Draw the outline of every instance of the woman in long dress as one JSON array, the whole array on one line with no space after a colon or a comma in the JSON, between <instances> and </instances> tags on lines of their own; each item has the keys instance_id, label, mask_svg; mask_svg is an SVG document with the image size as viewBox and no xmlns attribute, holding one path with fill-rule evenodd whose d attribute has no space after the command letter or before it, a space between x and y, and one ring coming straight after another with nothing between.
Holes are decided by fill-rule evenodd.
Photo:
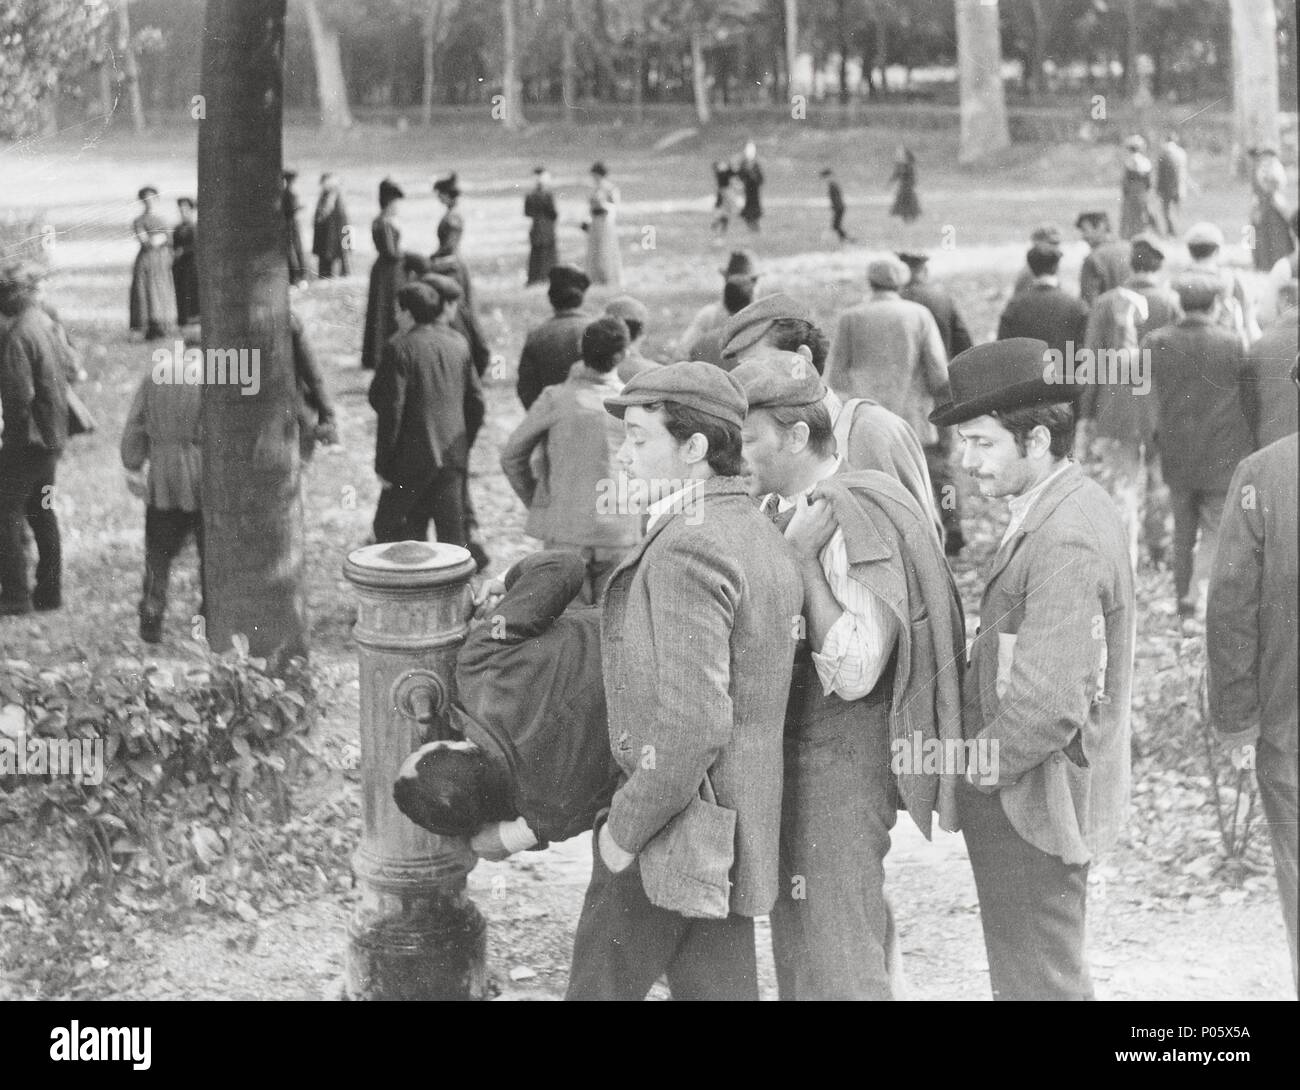
<instances>
[{"instance_id":1,"label":"woman in long dress","mask_svg":"<svg viewBox=\"0 0 1300 1090\"><path fill-rule=\"evenodd\" d=\"M1145 139L1138 134L1126 140L1125 146L1127 153L1124 160L1121 184L1120 236L1124 239L1131 239L1155 224L1149 203L1153 184L1153 165L1146 153L1147 145Z\"/></svg>"},{"instance_id":2,"label":"woman in long dress","mask_svg":"<svg viewBox=\"0 0 1300 1090\"><path fill-rule=\"evenodd\" d=\"M389 179L384 179L379 186L380 215L372 222L372 237L378 256L371 269L361 359L362 369L375 370L386 342L398 331L398 320L396 295L405 278L397 214L404 191Z\"/></svg>"},{"instance_id":3,"label":"woman in long dress","mask_svg":"<svg viewBox=\"0 0 1300 1090\"><path fill-rule=\"evenodd\" d=\"M590 221L588 229L588 241L586 271L592 283L621 287L621 258L617 238L615 207L619 199L618 189L608 180L608 171L604 164L598 161L591 167L592 187L589 197Z\"/></svg>"},{"instance_id":4,"label":"woman in long dress","mask_svg":"<svg viewBox=\"0 0 1300 1090\"><path fill-rule=\"evenodd\" d=\"M438 200L447 208L437 227L438 247L430 259L434 262L441 263L445 275L452 275L462 289L462 298L458 309L472 312L474 305L473 291L468 267L460 255L459 248L464 232L464 220L457 208L460 192L456 172L434 181L433 191Z\"/></svg>"},{"instance_id":5,"label":"woman in long dress","mask_svg":"<svg viewBox=\"0 0 1300 1090\"><path fill-rule=\"evenodd\" d=\"M745 144L741 159L735 171L735 177L740 181L743 191L743 204L739 214L751 231L758 233L763 212L761 197L761 190L765 180L761 166L757 159L756 145L750 141Z\"/></svg>"},{"instance_id":6,"label":"woman in long dress","mask_svg":"<svg viewBox=\"0 0 1300 1090\"><path fill-rule=\"evenodd\" d=\"M142 331L147 341L165 337L175 321L177 310L172 273L171 231L168 224L157 211L158 193L156 187L146 186L137 193L144 210L132 223L132 229L140 246L134 265L130 294L130 329Z\"/></svg>"},{"instance_id":7,"label":"woman in long dress","mask_svg":"<svg viewBox=\"0 0 1300 1090\"><path fill-rule=\"evenodd\" d=\"M172 272L177 306L177 323L182 326L198 322L200 318L196 253L196 203L191 197L181 197L176 201L181 219L174 230L172 238L173 254Z\"/></svg>"},{"instance_id":8,"label":"woman in long dress","mask_svg":"<svg viewBox=\"0 0 1300 1090\"><path fill-rule=\"evenodd\" d=\"M915 154L901 144L898 148L890 181L897 186L893 203L889 215L901 217L909 225L921 216L921 209L916 190L917 179Z\"/></svg>"},{"instance_id":9,"label":"woman in long dress","mask_svg":"<svg viewBox=\"0 0 1300 1090\"><path fill-rule=\"evenodd\" d=\"M1254 150L1255 165L1252 174L1253 205L1251 218L1255 236L1253 254L1254 264L1259 271L1271 271L1277 261L1289 255L1293 247L1288 211L1282 203L1282 192L1286 183L1286 172L1274 148L1267 147Z\"/></svg>"}]
</instances>

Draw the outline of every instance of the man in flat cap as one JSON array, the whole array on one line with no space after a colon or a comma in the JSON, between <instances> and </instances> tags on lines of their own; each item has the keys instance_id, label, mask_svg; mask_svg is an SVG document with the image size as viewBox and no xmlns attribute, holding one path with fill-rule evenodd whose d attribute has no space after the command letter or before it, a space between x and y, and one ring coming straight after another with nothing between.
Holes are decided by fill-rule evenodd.
<instances>
[{"instance_id":1,"label":"man in flat cap","mask_svg":"<svg viewBox=\"0 0 1300 1090\"><path fill-rule=\"evenodd\" d=\"M1140 344L1150 360L1151 384L1158 421L1155 442L1159 451L1163 476L1169 489L1174 522L1173 569L1180 619L1193 620L1202 606L1202 594L1213 560L1216 537L1230 480L1239 462L1255 449L1258 404L1253 375L1238 338L1215 321L1221 301L1222 279L1191 269L1174 282L1183 314L1177 322L1148 334Z\"/></svg>"},{"instance_id":2,"label":"man in flat cap","mask_svg":"<svg viewBox=\"0 0 1300 1090\"><path fill-rule=\"evenodd\" d=\"M824 401L834 429L838 450L852 470L879 470L899 480L924 511L931 512L936 537L944 538L940 507L932 490L926 455L914 430L899 416L871 398L851 398L846 402L824 384ZM814 322L811 312L792 297L779 293L762 298L736 314L723 329L723 367L729 370L744 362L767 359L784 352L799 352L819 376L823 374L829 347L826 336Z\"/></svg>"},{"instance_id":3,"label":"man in flat cap","mask_svg":"<svg viewBox=\"0 0 1300 1090\"><path fill-rule=\"evenodd\" d=\"M1062 235L1059 227L1053 224L1043 224L1032 230L1030 238L1030 246L1048 249L1060 249L1062 244ZM1026 263L1019 273L1013 285L1011 294L1015 296L1030 286L1035 279L1035 275Z\"/></svg>"},{"instance_id":4,"label":"man in flat cap","mask_svg":"<svg viewBox=\"0 0 1300 1090\"><path fill-rule=\"evenodd\" d=\"M464 338L451 329L444 314L444 299L435 284L419 281L406 284L398 292L399 318L406 329L388 341L369 390L369 400L377 415L375 469L382 487L373 527L376 541L427 540L429 519L434 521L437 540L467 546L464 504L470 433L476 433L484 417L483 393Z\"/></svg>"},{"instance_id":5,"label":"man in flat cap","mask_svg":"<svg viewBox=\"0 0 1300 1090\"><path fill-rule=\"evenodd\" d=\"M927 419L933 406L947 397L947 355L935 317L924 305L902 298L900 292L907 274L906 267L892 255L870 262L867 273L872 295L863 303L842 313L838 321L825 371L825 381L841 398L870 397L902 418L912 427L927 452L932 490L950 504L956 495L947 478L947 464L939 431Z\"/></svg>"},{"instance_id":6,"label":"man in flat cap","mask_svg":"<svg viewBox=\"0 0 1300 1090\"><path fill-rule=\"evenodd\" d=\"M1111 499L1070 460L1075 428L1073 404L1061 400L1062 386L1047 381L1048 347L1042 340L1015 339L974 347L952 362L952 402L934 413L939 424L955 424L964 446L962 464L988 498L1007 498L1011 518L989 570L964 690L964 734L997 768L994 782L968 774L959 796L959 815L974 872L995 1000L1092 999L1084 946L1087 873L1091 861L1113 841L1127 820L1130 782L1130 705L1136 618L1133 575L1123 527Z\"/></svg>"},{"instance_id":7,"label":"man in flat cap","mask_svg":"<svg viewBox=\"0 0 1300 1090\"><path fill-rule=\"evenodd\" d=\"M1221 281L1221 298L1216 321L1236 336L1244 349L1248 349L1261 334L1255 301L1238 271L1223 263L1222 248L1225 240L1222 230L1214 223L1200 222L1190 228L1185 238L1185 243L1192 260L1190 270L1205 273Z\"/></svg>"},{"instance_id":8,"label":"man in flat cap","mask_svg":"<svg viewBox=\"0 0 1300 1090\"><path fill-rule=\"evenodd\" d=\"M1079 446L1084 469L1110 493L1124 520L1135 570L1138 563L1140 538L1145 530L1147 551L1154 563L1164 558L1164 526L1166 510L1154 446L1155 411L1147 359L1140 353L1140 338L1182 316L1177 296L1157 277L1164 260L1163 242L1151 232L1143 232L1131 240L1131 274L1124 284L1100 295L1088 315L1084 345L1096 363L1091 381L1083 386L1079 403Z\"/></svg>"},{"instance_id":9,"label":"man in flat cap","mask_svg":"<svg viewBox=\"0 0 1300 1090\"><path fill-rule=\"evenodd\" d=\"M0 434L0 616L61 607L61 539L56 513L49 501L57 464L68 437L66 357L59 329L40 304L40 285L45 270L31 261L11 261L0 268L0 412L3 424ZM34 588L28 581L25 524L32 529L38 553Z\"/></svg>"},{"instance_id":10,"label":"man in flat cap","mask_svg":"<svg viewBox=\"0 0 1300 1090\"><path fill-rule=\"evenodd\" d=\"M895 778L892 756L950 743L960 747L964 631L960 599L927 513L896 480L879 472L852 472L838 455L821 379L801 354L741 363L732 374L745 388L750 408L742 431L753 487L795 551L803 584L804 611L785 723L785 784L782 812L781 887L771 921L780 998L790 1000L883 1000L903 998L893 914L884 893L884 862L898 808L906 808L928 838L935 809L944 828L955 830L958 768L938 774L907 762Z\"/></svg>"},{"instance_id":11,"label":"man in flat cap","mask_svg":"<svg viewBox=\"0 0 1300 1090\"><path fill-rule=\"evenodd\" d=\"M661 366L660 362L644 355L641 347L645 339L649 316L648 308L639 300L627 294L608 300L604 312L605 316L621 319L627 328L630 340L622 358L617 365L615 373L620 382L626 383L642 371Z\"/></svg>"},{"instance_id":12,"label":"man in flat cap","mask_svg":"<svg viewBox=\"0 0 1300 1090\"><path fill-rule=\"evenodd\" d=\"M678 358L696 358L690 355L690 350L704 335L721 328L735 310L728 310L726 296L730 284L733 296L741 294L747 289L751 301L759 278L758 260L751 250L741 249L731 252L726 266L719 270L723 278L723 298L702 307L695 315L685 330L673 345L673 351Z\"/></svg>"},{"instance_id":13,"label":"man in flat cap","mask_svg":"<svg viewBox=\"0 0 1300 1090\"><path fill-rule=\"evenodd\" d=\"M564 381L575 361L581 357L581 335L592 316L581 308L590 280L585 272L571 264L557 264L550 268L548 298L554 312L552 316L527 334L518 368L517 393L525 408L529 408L544 388Z\"/></svg>"},{"instance_id":14,"label":"man in flat cap","mask_svg":"<svg viewBox=\"0 0 1300 1090\"><path fill-rule=\"evenodd\" d=\"M1109 214L1103 211L1085 211L1077 217L1075 226L1090 249L1081 266L1079 296L1088 307L1103 293L1121 284L1128 277L1130 266L1130 247L1128 242L1114 237Z\"/></svg>"},{"instance_id":15,"label":"man in flat cap","mask_svg":"<svg viewBox=\"0 0 1300 1090\"><path fill-rule=\"evenodd\" d=\"M746 409L745 392L733 377L710 364L691 360L643 372L605 404L624 421L625 439L617 457L629 475L629 498L649 497L647 534L613 574L604 596L601 640L611 748L622 775L607 816L593 831L593 872L576 932L569 999L641 999L665 972L674 999L758 999L753 917L768 914L777 897L782 769L782 724L791 678L793 641L803 603L800 577L787 542L751 500L743 473L741 429Z\"/></svg>"}]
</instances>

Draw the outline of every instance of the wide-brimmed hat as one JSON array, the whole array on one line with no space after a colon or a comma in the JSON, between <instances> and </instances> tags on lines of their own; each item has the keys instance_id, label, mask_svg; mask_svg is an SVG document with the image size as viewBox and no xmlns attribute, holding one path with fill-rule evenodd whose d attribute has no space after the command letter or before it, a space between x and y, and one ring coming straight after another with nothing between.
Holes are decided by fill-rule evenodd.
<instances>
[{"instance_id":1,"label":"wide-brimmed hat","mask_svg":"<svg viewBox=\"0 0 1300 1090\"><path fill-rule=\"evenodd\" d=\"M602 161L596 161L590 168L589 173L594 174L601 177L605 177L608 173L608 169Z\"/></svg>"},{"instance_id":2,"label":"wide-brimmed hat","mask_svg":"<svg viewBox=\"0 0 1300 1090\"><path fill-rule=\"evenodd\" d=\"M929 416L931 422L943 426L958 424L995 411L1007 411L1033 405L1073 401L1082 390L1082 386L1065 386L1047 379L1057 371L1047 342L1030 338L1012 338L973 347L954 357L949 369L951 400L935 409Z\"/></svg>"}]
</instances>

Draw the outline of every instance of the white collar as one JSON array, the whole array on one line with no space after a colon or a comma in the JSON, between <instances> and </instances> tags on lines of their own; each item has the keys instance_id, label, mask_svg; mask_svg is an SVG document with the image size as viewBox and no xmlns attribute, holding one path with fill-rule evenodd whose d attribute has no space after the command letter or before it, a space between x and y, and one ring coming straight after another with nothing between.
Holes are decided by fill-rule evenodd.
<instances>
[{"instance_id":1,"label":"white collar","mask_svg":"<svg viewBox=\"0 0 1300 1090\"><path fill-rule=\"evenodd\" d=\"M1050 474L1027 492L1008 500L1008 508L1011 514L1013 524L1023 521L1029 510L1051 481L1058 477L1073 463L1066 458L1060 468Z\"/></svg>"},{"instance_id":2,"label":"white collar","mask_svg":"<svg viewBox=\"0 0 1300 1090\"><path fill-rule=\"evenodd\" d=\"M684 507L689 494L697 490L703 483L703 479L691 481L680 489L649 504L646 509L648 515L647 530L654 525L664 515Z\"/></svg>"}]
</instances>

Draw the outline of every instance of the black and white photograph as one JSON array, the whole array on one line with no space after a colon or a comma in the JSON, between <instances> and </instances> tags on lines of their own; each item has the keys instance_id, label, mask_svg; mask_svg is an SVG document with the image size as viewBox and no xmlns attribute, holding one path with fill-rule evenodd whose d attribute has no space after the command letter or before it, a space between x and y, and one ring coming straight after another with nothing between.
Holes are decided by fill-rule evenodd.
<instances>
[{"instance_id":1,"label":"black and white photograph","mask_svg":"<svg viewBox=\"0 0 1300 1090\"><path fill-rule=\"evenodd\" d=\"M146 1012L187 1001L1101 1001L1115 1027L1078 1043L1081 1064L1239 1066L1259 1058L1258 1002L1297 999L1297 324L1297 13L1290 0L0 0L0 997L54 1020L23 1044L36 1064L106 1060L142 1070L181 1041Z\"/></svg>"}]
</instances>

